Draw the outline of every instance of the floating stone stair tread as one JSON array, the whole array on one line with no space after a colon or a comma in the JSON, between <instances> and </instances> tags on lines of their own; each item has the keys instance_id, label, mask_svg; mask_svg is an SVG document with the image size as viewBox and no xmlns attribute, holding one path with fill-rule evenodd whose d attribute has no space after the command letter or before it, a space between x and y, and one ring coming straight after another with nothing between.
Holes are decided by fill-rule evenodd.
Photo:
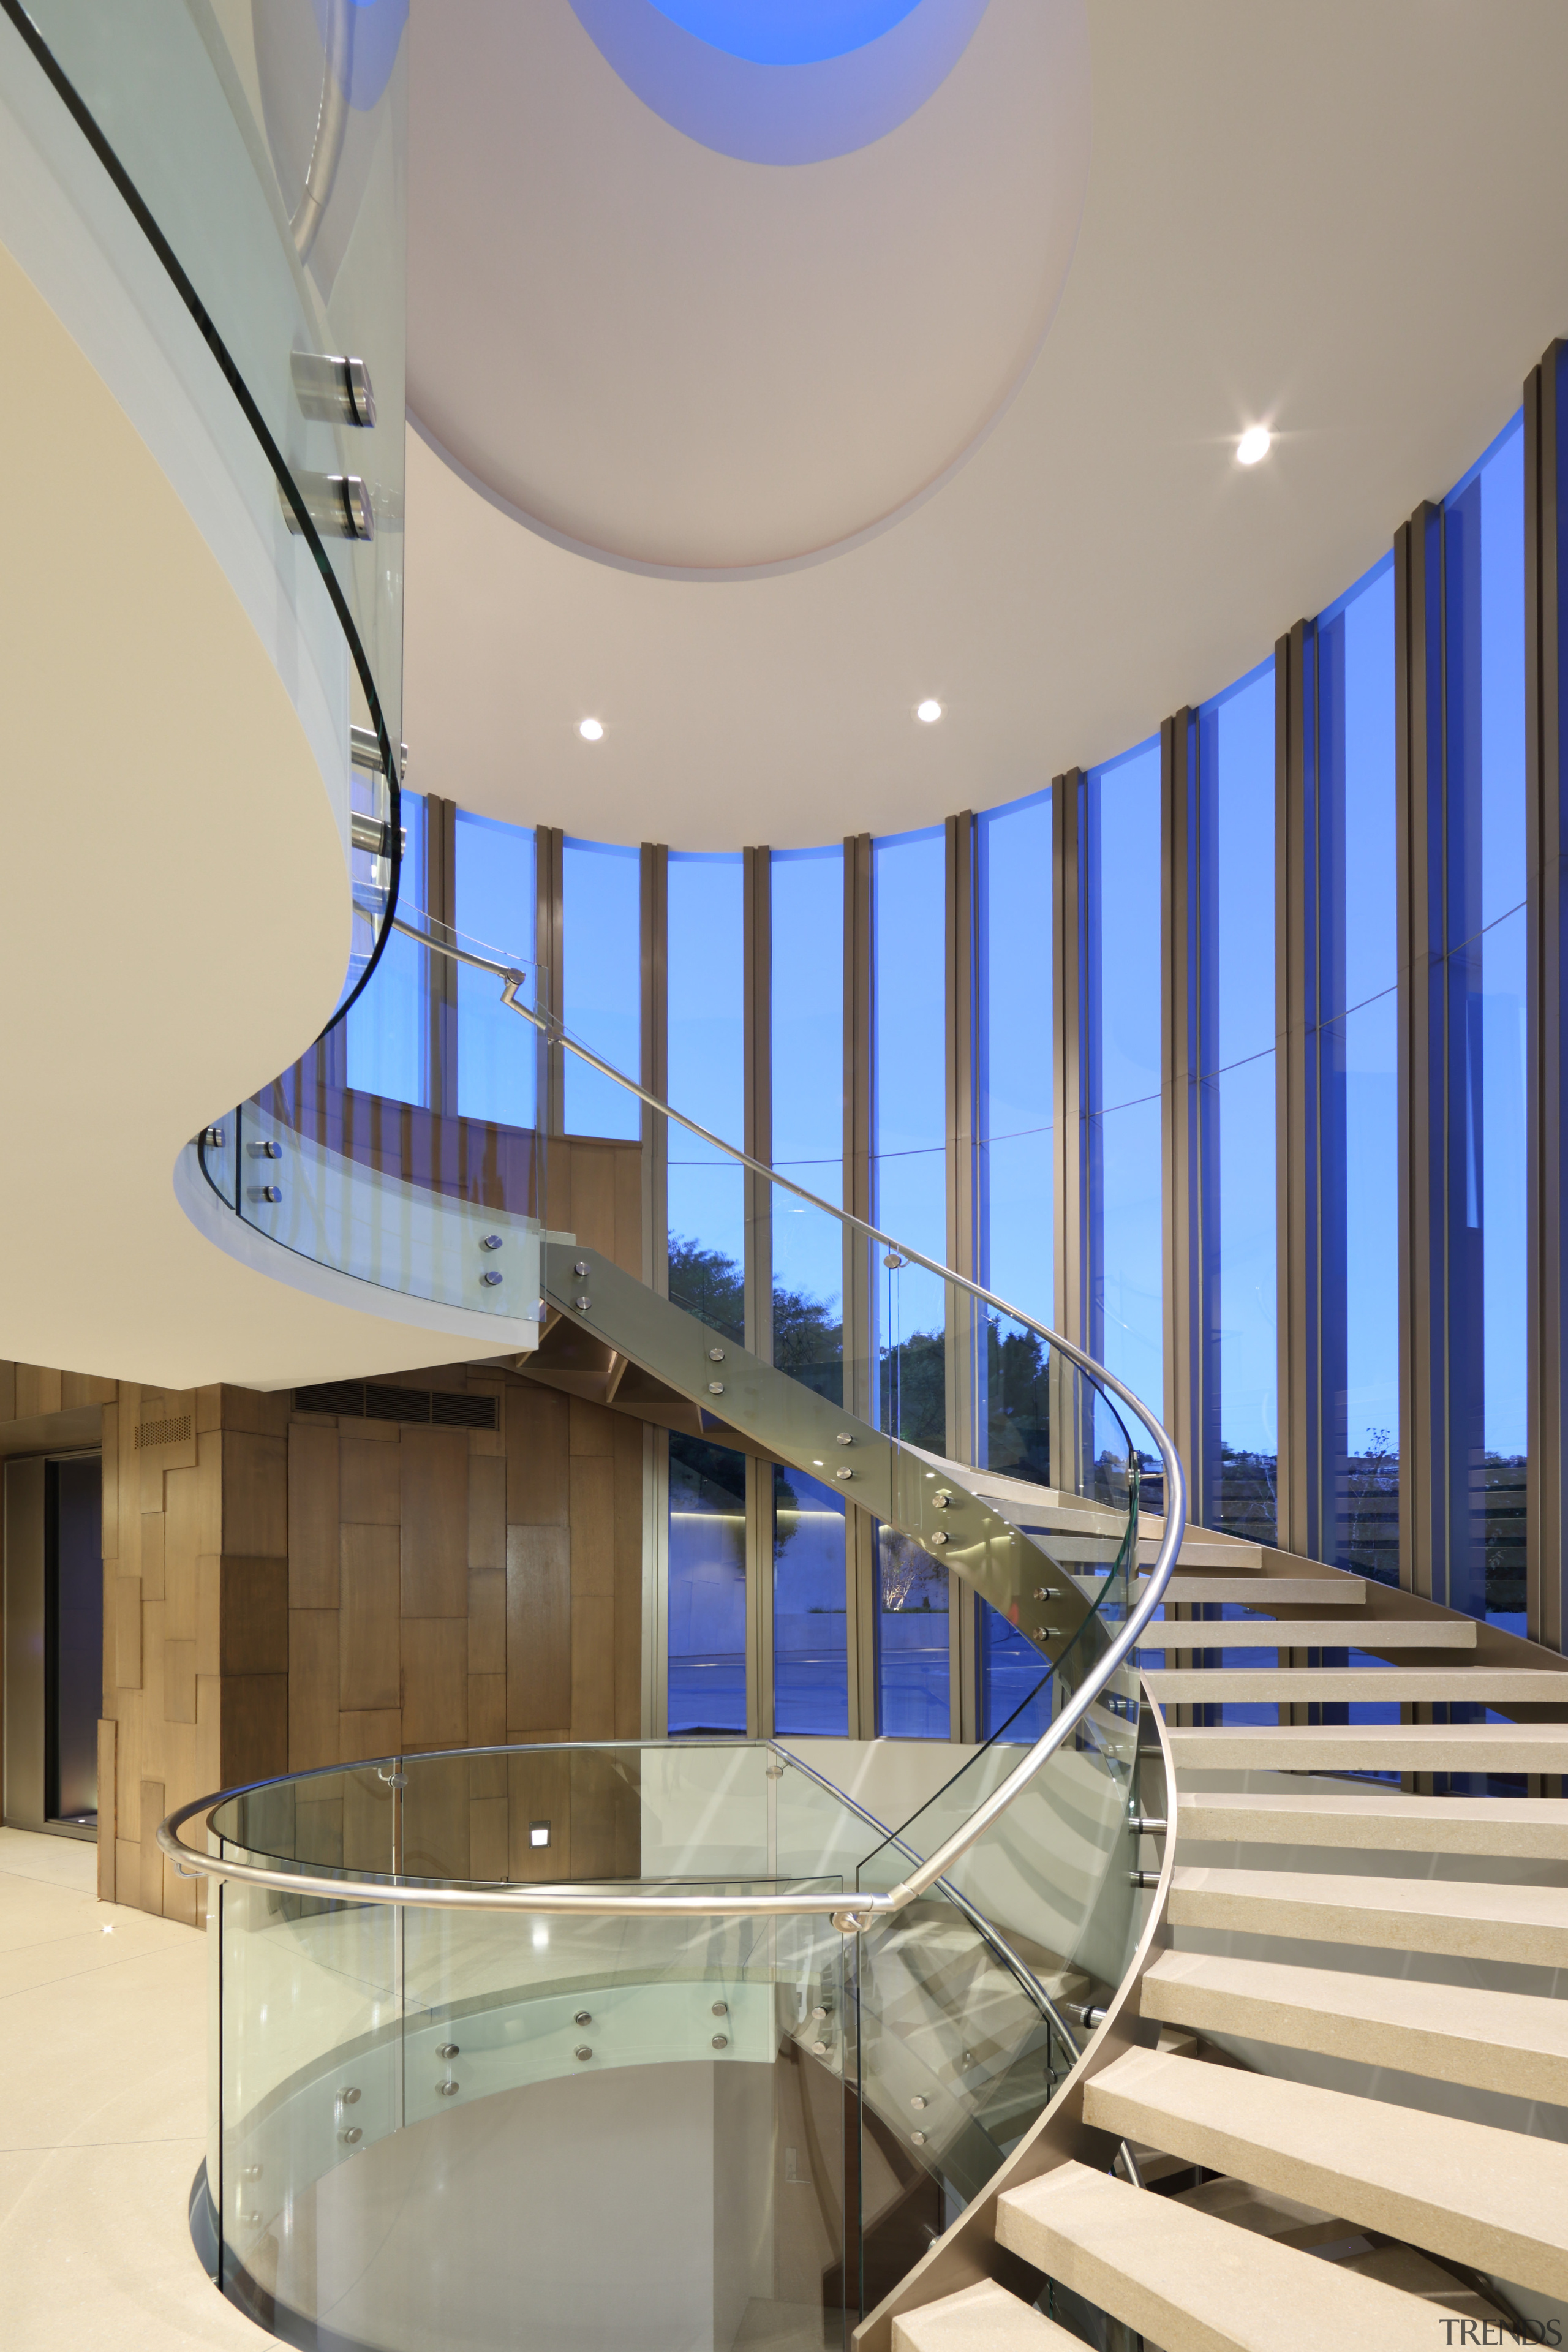
<instances>
[{"instance_id":1,"label":"floating stone stair tread","mask_svg":"<svg viewBox=\"0 0 1568 2352\"><path fill-rule=\"evenodd\" d=\"M893 2352L1084 2352L1079 2339L1001 2286L986 2281L894 2319L892 2332Z\"/></svg>"},{"instance_id":2,"label":"floating stone stair tread","mask_svg":"<svg viewBox=\"0 0 1568 2352\"><path fill-rule=\"evenodd\" d=\"M1547 1669L1477 1666L1446 1668L1419 1665L1398 1667L1193 1667L1151 1670L1147 1677L1154 1696L1164 1703L1338 1703L1345 1701L1492 1705L1535 1704L1568 1706L1568 1673Z\"/></svg>"},{"instance_id":3,"label":"floating stone stair tread","mask_svg":"<svg viewBox=\"0 0 1568 2352\"><path fill-rule=\"evenodd\" d=\"M1347 1648L1382 1656L1394 1650L1474 1650L1478 1639L1475 1621L1458 1618L1449 1620L1296 1621L1250 1617L1237 1621L1159 1621L1140 1639L1140 1652L1237 1648Z\"/></svg>"},{"instance_id":4,"label":"floating stone stair tread","mask_svg":"<svg viewBox=\"0 0 1568 2352\"><path fill-rule=\"evenodd\" d=\"M998 2199L996 2236L1003 2245L1168 2352L1345 2352L1346 2346L1376 2346L1384 2352L1435 2352L1431 2307L1378 2282L1359 2277L1169 2197L1136 2190L1108 2175L1070 2161ZM1232 2073L1173 2058L1165 2062L1229 2084L1240 2079Z\"/></svg>"},{"instance_id":5,"label":"floating stone stair tread","mask_svg":"<svg viewBox=\"0 0 1568 2352\"><path fill-rule=\"evenodd\" d=\"M1568 1965L1568 1888L1428 1879L1401 1879L1176 1864L1173 1872L1169 1916L1173 1925L1553 1967Z\"/></svg>"},{"instance_id":6,"label":"floating stone stair tread","mask_svg":"<svg viewBox=\"0 0 1568 2352\"><path fill-rule=\"evenodd\" d=\"M1517 1773L1568 1772L1568 1724L1532 1723L1298 1727L1241 1726L1172 1729L1167 1737L1178 1772L1198 1769L1300 1769L1321 1771L1493 1771Z\"/></svg>"},{"instance_id":7,"label":"floating stone stair tread","mask_svg":"<svg viewBox=\"0 0 1568 2352\"><path fill-rule=\"evenodd\" d=\"M1142 2015L1211 2035L1228 2034L1568 2106L1568 2002L1464 1986L1183 1951L1166 1951L1158 1957L1142 1981Z\"/></svg>"},{"instance_id":8,"label":"floating stone stair tread","mask_svg":"<svg viewBox=\"0 0 1568 2352\"><path fill-rule=\"evenodd\" d=\"M1114 2134L1152 2138L1191 2161L1341 2213L1358 2230L1376 2231L1553 2296L1568 2293L1568 2145L1308 2084L1135 2051L1117 2060L1085 2088L1084 2119Z\"/></svg>"},{"instance_id":9,"label":"floating stone stair tread","mask_svg":"<svg viewBox=\"0 0 1568 2352\"><path fill-rule=\"evenodd\" d=\"M1251 1579L1228 1576L1188 1577L1174 1573L1163 1597L1168 1603L1234 1603L1259 1609L1283 1605L1346 1607L1364 1603L1366 1587L1362 1580L1338 1576L1331 1581L1321 1577Z\"/></svg>"},{"instance_id":10,"label":"floating stone stair tread","mask_svg":"<svg viewBox=\"0 0 1568 2352\"><path fill-rule=\"evenodd\" d=\"M1318 1845L1371 1850L1437 1852L1510 1858L1568 1860L1568 1800L1522 1800L1480 1797L1416 1797L1370 1790L1365 1795L1272 1795L1183 1791L1178 1825L1182 1840Z\"/></svg>"}]
</instances>

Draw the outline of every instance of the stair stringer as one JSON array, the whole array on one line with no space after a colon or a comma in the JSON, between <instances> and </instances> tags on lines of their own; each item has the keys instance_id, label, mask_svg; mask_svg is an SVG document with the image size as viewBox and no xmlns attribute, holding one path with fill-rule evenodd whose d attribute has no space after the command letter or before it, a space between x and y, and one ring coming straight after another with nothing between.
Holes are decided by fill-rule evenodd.
<instances>
[{"instance_id":1,"label":"stair stringer","mask_svg":"<svg viewBox=\"0 0 1568 2352\"><path fill-rule=\"evenodd\" d=\"M1097 1613L1068 1571L1036 1537L1011 1523L984 1493L988 1475L945 1463L940 1471L918 1454L698 1320L599 1254L567 1236L550 1234L542 1251L543 1293L550 1307L778 1460L838 1487L850 1501L918 1543L1002 1613L1053 1666L1058 1664ZM1117 1711L1096 1709L1097 1722Z\"/></svg>"}]
</instances>

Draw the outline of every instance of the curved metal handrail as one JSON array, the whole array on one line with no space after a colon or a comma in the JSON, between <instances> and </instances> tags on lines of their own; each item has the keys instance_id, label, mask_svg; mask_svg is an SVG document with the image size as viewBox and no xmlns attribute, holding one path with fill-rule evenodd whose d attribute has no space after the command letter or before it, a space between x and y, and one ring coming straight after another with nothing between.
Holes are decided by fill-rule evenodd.
<instances>
[{"instance_id":1,"label":"curved metal handrail","mask_svg":"<svg viewBox=\"0 0 1568 2352\"><path fill-rule=\"evenodd\" d=\"M938 1848L894 1887L881 1892L813 1895L571 1893L567 1890L440 1888L414 1891L383 1882L332 1880L337 1898L458 1909L508 1909L551 1914L760 1916L827 1913L844 1933L856 1933L907 1906L937 1884L1010 1806L1080 1724L1115 1672L1131 1654L1162 1601L1186 1529L1184 1482L1178 1456L1165 1431L1133 1392L1081 1349L990 1290L853 1213L821 1198L680 1112L569 1034L558 1019L517 1001L527 973L517 966L440 940L394 912L390 924L431 951L489 972L502 981L502 1002L542 1033L664 1117L757 1175L875 1243L881 1244L1037 1336L1078 1369L1100 1393L1121 1402L1153 1441L1164 1475L1165 1524L1144 1591L1107 1648L1095 1676L1086 1678L1017 1765ZM319 1892L322 1882L228 1862L185 1844L177 1834L186 1822L247 1790L203 1796L169 1817L157 1832L158 1846L185 1871L308 1894ZM1131 1568L1136 1570L1136 1506L1134 1501Z\"/></svg>"}]
</instances>

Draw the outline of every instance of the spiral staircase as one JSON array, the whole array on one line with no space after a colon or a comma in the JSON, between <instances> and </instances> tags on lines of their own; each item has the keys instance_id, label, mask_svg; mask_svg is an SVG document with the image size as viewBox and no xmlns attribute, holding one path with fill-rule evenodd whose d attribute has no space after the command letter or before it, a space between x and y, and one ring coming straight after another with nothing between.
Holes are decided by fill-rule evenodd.
<instances>
[{"instance_id":1,"label":"spiral staircase","mask_svg":"<svg viewBox=\"0 0 1568 2352\"><path fill-rule=\"evenodd\" d=\"M1171 1795L1140 1955L1068 2084L986 2191L858 2333L867 2352L953 2352L1079 2341L1087 2311L1163 2347L1506 2341L1558 2340L1568 2287L1568 2038L1558 1975L1568 1958L1568 1802L1547 1793L1568 1765L1563 1658L1426 1601L1289 1555L1192 1530L1168 1592L1162 1663L1144 1680L1163 1713ZM1247 1612L1207 1638L1278 1662L1215 1664L1196 1618L1221 1602ZM1278 1711L1277 1724L1214 1721L1235 1702ZM1427 1793L1441 1778L1481 1788L1500 1775L1511 1793ZM1333 1722L1370 1700L1396 1721ZM1111 2158L1126 2140L1141 2186L1117 2177ZM1321 1664L1336 1650L1368 1664Z\"/></svg>"},{"instance_id":2,"label":"spiral staircase","mask_svg":"<svg viewBox=\"0 0 1568 2352\"><path fill-rule=\"evenodd\" d=\"M1140 2336L1172 2352L1367 2341L1413 2347L1502 2338L1458 2333L1461 2321L1552 2343L1568 2298L1568 2026L1557 1972L1568 1965L1568 1801L1550 1793L1568 1769L1568 1659L1496 1627L1319 1562L1191 1527L1141 1653L1144 1692L1158 1711L1167 1810L1142 1831L1149 1911L1136 1958L1066 2084L974 2201L858 2331L862 2352L987 2352ZM713 1407L706 1330L605 1265L561 1244L558 1319L530 1369L547 1381L569 1361L584 1378L597 1344L610 1402L619 1365L624 1410L667 1417L678 1398ZM940 1473L1004 1524L1039 1519L1038 1490L944 1461ZM784 1379L728 1353L722 1410L743 1433L758 1384ZM1152 1554L1159 1524L1143 1521L1142 1550Z\"/></svg>"}]
</instances>

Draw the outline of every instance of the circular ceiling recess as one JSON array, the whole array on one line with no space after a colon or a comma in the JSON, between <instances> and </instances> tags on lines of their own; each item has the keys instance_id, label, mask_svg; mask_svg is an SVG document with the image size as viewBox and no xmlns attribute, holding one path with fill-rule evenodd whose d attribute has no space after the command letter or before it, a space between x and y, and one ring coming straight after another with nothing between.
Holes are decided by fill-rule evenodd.
<instances>
[{"instance_id":1,"label":"circular ceiling recess","mask_svg":"<svg viewBox=\"0 0 1568 2352\"><path fill-rule=\"evenodd\" d=\"M1070 265L1089 163L1089 63L1084 0L449 0L442 9L412 11L408 399L417 427L486 495L558 544L629 569L697 580L763 574L824 558L897 520L962 464L1017 391L1049 325Z\"/></svg>"}]
</instances>

